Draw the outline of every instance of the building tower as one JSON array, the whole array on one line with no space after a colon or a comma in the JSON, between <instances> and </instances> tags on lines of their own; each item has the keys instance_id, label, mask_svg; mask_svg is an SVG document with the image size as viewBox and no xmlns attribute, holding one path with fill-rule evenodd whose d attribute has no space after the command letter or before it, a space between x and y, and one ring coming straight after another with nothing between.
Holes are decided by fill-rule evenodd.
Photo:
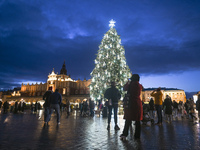
<instances>
[{"instance_id":1,"label":"building tower","mask_svg":"<svg viewBox=\"0 0 200 150\"><path fill-rule=\"evenodd\" d=\"M60 71L60 75L61 74L67 75L66 65L65 64L65 60L63 64L63 65Z\"/></svg>"}]
</instances>

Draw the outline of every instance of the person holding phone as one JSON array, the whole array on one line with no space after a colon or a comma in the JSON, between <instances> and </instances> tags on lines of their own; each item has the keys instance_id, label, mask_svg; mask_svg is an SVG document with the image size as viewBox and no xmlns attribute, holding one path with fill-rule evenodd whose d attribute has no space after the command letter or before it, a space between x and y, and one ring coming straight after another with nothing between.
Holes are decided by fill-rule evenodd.
<instances>
[{"instance_id":1,"label":"person holding phone","mask_svg":"<svg viewBox=\"0 0 200 150\"><path fill-rule=\"evenodd\" d=\"M129 95L130 93L129 100L129 106L124 108L124 115L125 123L123 131L120 137L122 140L126 140L126 138L128 135L129 128L131 125L132 121L135 121L135 132L134 136L136 139L140 139L141 129L141 124L140 122L143 118L143 111L142 102L140 98L140 95L143 87L142 86L139 82L140 78L138 74L133 74L131 78L131 81L128 81L124 86L124 91L128 91Z\"/></svg>"},{"instance_id":2,"label":"person holding phone","mask_svg":"<svg viewBox=\"0 0 200 150\"><path fill-rule=\"evenodd\" d=\"M158 123L157 121L156 125L162 125L162 108L163 100L162 102L163 93L161 92L161 88L160 87L156 89L151 93L152 98L153 96L155 100L155 106L157 113L158 119Z\"/></svg>"}]
</instances>

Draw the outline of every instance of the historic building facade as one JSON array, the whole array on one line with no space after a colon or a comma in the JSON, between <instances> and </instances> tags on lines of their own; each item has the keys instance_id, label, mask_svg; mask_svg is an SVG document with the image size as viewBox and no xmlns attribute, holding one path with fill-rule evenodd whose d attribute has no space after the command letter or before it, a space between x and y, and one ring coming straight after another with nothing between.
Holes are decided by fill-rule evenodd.
<instances>
[{"instance_id":1,"label":"historic building facade","mask_svg":"<svg viewBox=\"0 0 200 150\"><path fill-rule=\"evenodd\" d=\"M88 80L84 79L83 81L79 79L80 80L75 80L71 79L70 75L67 75L67 69L66 71L65 61L60 71L60 74L56 74L54 71L54 68L53 70L48 76L47 83L25 84L22 83L20 91L15 91L10 95L4 98L7 100L11 101L11 100L15 101L17 100L19 101L23 99L24 100L27 102L33 102L37 101L42 100L44 93L49 89L47 88L52 87L52 90L55 91L55 89L59 89L59 93L61 93L63 98L63 102L67 101L65 100L67 99L74 103L78 103L84 100L89 98L89 91L90 79Z\"/></svg>"},{"instance_id":2,"label":"historic building facade","mask_svg":"<svg viewBox=\"0 0 200 150\"><path fill-rule=\"evenodd\" d=\"M184 90L173 88L161 88L161 90L163 94L163 102L166 97L166 95L169 95L170 96L172 101L175 100L177 102L181 101L185 103L186 101L186 95L184 91ZM149 102L151 97L151 94L155 88L147 88L143 90L142 93L141 97L144 102Z\"/></svg>"},{"instance_id":3,"label":"historic building facade","mask_svg":"<svg viewBox=\"0 0 200 150\"><path fill-rule=\"evenodd\" d=\"M91 80L85 80L87 79L81 80L73 80L67 73L65 62L64 63L60 71L60 74L54 72L54 68L52 71L48 76L47 82L46 83L26 84L26 85L22 83L21 88L21 90L15 91L12 93L8 95L2 95L2 93L0 93L0 95L3 99L3 101L7 101L5 100L12 101L18 101L23 100L27 102L34 102L42 100L44 94L48 89L50 86L54 92L56 90L54 89L59 89L59 93L61 93L63 98L63 102L67 101L65 100L67 99L74 103L79 103L86 99L89 99L90 94L89 87ZM163 100L165 99L166 95L170 95L171 99L177 101L177 102L181 101L186 102L186 96L184 90L173 88L160 88L163 93ZM141 94L141 98L143 102L149 102L149 101L151 97L150 93L151 94L155 88L144 88Z\"/></svg>"}]
</instances>

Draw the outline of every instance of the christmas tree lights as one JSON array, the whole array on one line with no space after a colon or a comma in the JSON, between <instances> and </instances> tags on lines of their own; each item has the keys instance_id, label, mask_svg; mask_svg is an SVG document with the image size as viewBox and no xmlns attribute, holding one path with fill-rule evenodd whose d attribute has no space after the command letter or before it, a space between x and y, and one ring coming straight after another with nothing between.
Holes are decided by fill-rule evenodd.
<instances>
[{"instance_id":1,"label":"christmas tree lights","mask_svg":"<svg viewBox=\"0 0 200 150\"><path fill-rule=\"evenodd\" d=\"M96 59L94 60L95 64L95 67L91 73L91 77L90 92L90 96L92 100L98 100L104 98L104 94L106 89L110 87L110 83L113 81L117 82L116 83L116 87L121 91L122 95L124 95L123 88L123 86L131 76L130 70L127 64L126 63L125 52L124 48L121 44L121 40L119 35L117 33L116 29L114 28L115 24L115 20L111 20L109 26L110 28L106 33L103 38L99 47L98 53Z\"/></svg>"}]
</instances>

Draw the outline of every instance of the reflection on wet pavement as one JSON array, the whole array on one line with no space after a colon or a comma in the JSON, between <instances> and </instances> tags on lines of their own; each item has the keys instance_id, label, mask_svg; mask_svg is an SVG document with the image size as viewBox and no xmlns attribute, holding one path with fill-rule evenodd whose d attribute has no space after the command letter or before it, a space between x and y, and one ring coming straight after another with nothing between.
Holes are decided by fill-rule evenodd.
<instances>
[{"instance_id":1,"label":"reflection on wet pavement","mask_svg":"<svg viewBox=\"0 0 200 150\"><path fill-rule=\"evenodd\" d=\"M63 113L61 117L61 124L57 126L56 119L56 115L52 116L49 126L44 126L43 116L38 121L38 115L27 112L24 114L0 114L0 149L70 149L79 149L83 150L88 149L93 149L97 150L104 149L120 150L125 149L153 149L151 150L160 149L190 149L195 150L200 149L200 140L199 142L200 134L200 129L199 124L194 124L186 119L173 121L171 124L164 122L162 126L157 126L148 124L146 125L142 125L142 132L140 140L135 140L133 136L129 135L126 142L121 141L119 137L123 129L124 121L122 116L118 117L120 129L119 131L114 131L114 121L112 117L111 124L111 130L107 132L107 118L102 118L102 116L88 117L81 117L78 111L74 111L72 115L67 118L67 114ZM134 132L134 126L131 132L135 133Z\"/></svg>"}]
</instances>

